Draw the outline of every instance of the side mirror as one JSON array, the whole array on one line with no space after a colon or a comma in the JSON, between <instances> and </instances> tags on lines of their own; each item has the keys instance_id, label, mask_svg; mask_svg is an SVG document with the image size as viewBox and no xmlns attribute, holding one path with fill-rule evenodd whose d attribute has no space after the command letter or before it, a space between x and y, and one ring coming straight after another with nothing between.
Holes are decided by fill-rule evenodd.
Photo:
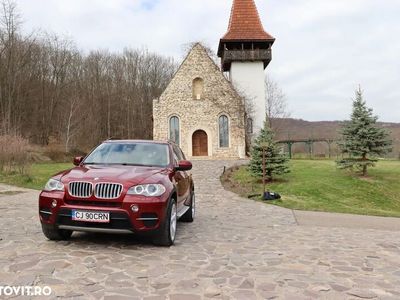
<instances>
[{"instance_id":1,"label":"side mirror","mask_svg":"<svg viewBox=\"0 0 400 300\"><path fill-rule=\"evenodd\" d=\"M181 160L183 161L179 161L179 166L175 169L178 171L188 171L192 169L192 164L191 162L186 160Z\"/></svg>"},{"instance_id":2,"label":"side mirror","mask_svg":"<svg viewBox=\"0 0 400 300\"><path fill-rule=\"evenodd\" d=\"M85 158L82 156L78 156L80 157L75 157L73 161L73 163L75 166L79 166L83 160Z\"/></svg>"}]
</instances>

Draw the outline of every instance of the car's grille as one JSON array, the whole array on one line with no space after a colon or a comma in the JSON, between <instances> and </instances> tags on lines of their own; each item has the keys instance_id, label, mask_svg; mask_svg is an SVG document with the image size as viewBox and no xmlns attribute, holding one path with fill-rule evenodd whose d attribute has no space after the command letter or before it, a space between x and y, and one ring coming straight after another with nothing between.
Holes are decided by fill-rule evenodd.
<instances>
[{"instance_id":1,"label":"car's grille","mask_svg":"<svg viewBox=\"0 0 400 300\"><path fill-rule=\"evenodd\" d=\"M70 183L69 184L69 194L74 197L83 198L88 198L92 195L93 191L93 186L91 183L87 182L72 182Z\"/></svg>"},{"instance_id":2,"label":"car's grille","mask_svg":"<svg viewBox=\"0 0 400 300\"><path fill-rule=\"evenodd\" d=\"M124 187L120 184L110 183L97 183L95 187L95 197L101 199L114 199L119 198L122 192L123 188Z\"/></svg>"},{"instance_id":3,"label":"car's grille","mask_svg":"<svg viewBox=\"0 0 400 300\"><path fill-rule=\"evenodd\" d=\"M65 203L68 205L78 206L97 207L104 207L121 208L122 204L123 203L118 202L98 201L78 200L65 200Z\"/></svg>"}]
</instances>

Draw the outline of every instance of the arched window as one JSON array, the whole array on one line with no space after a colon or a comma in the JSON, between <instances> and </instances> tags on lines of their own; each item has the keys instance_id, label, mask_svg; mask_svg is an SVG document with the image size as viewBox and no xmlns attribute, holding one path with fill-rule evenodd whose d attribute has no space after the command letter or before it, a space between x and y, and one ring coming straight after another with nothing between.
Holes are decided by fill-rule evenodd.
<instances>
[{"instance_id":1,"label":"arched window","mask_svg":"<svg viewBox=\"0 0 400 300\"><path fill-rule=\"evenodd\" d=\"M169 121L169 139L174 142L178 145L180 144L180 129L179 118L175 116L172 116Z\"/></svg>"},{"instance_id":2,"label":"arched window","mask_svg":"<svg viewBox=\"0 0 400 300\"><path fill-rule=\"evenodd\" d=\"M221 115L219 118L219 146L222 147L229 147L229 121L227 116L225 115Z\"/></svg>"},{"instance_id":3,"label":"arched window","mask_svg":"<svg viewBox=\"0 0 400 300\"><path fill-rule=\"evenodd\" d=\"M253 132L253 120L252 118L248 118L247 121L247 133L252 134Z\"/></svg>"},{"instance_id":4,"label":"arched window","mask_svg":"<svg viewBox=\"0 0 400 300\"><path fill-rule=\"evenodd\" d=\"M195 78L193 81L193 99L197 100L201 100L203 98L204 86L204 82L202 78Z\"/></svg>"}]
</instances>

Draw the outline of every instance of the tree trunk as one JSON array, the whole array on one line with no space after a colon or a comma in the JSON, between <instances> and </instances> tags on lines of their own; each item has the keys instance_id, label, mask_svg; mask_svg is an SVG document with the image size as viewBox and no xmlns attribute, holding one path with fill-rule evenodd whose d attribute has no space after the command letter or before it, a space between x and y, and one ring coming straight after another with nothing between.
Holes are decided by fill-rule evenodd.
<instances>
[{"instance_id":1,"label":"tree trunk","mask_svg":"<svg viewBox=\"0 0 400 300\"><path fill-rule=\"evenodd\" d=\"M362 175L365 176L367 175L367 166L365 163L363 166ZM366 154L363 154L362 161L363 159L364 163L366 162L367 158L366 159Z\"/></svg>"}]
</instances>

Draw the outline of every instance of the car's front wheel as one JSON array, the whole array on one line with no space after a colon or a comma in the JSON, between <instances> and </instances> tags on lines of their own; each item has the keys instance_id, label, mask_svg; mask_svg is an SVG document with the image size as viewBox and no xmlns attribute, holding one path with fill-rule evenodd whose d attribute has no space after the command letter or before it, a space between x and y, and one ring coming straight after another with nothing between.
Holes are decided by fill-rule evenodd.
<instances>
[{"instance_id":1,"label":"car's front wheel","mask_svg":"<svg viewBox=\"0 0 400 300\"><path fill-rule=\"evenodd\" d=\"M163 246L170 246L174 244L175 239L176 235L177 223L177 207L176 203L174 199L171 199L171 200L168 206L166 217L164 223L161 227L160 231L157 236L153 239L153 243L156 245Z\"/></svg>"},{"instance_id":2,"label":"car's front wheel","mask_svg":"<svg viewBox=\"0 0 400 300\"><path fill-rule=\"evenodd\" d=\"M72 235L73 231L69 230L59 229L55 226L52 225L42 224L42 230L44 235L50 240L66 240L70 239L71 235Z\"/></svg>"}]
</instances>

